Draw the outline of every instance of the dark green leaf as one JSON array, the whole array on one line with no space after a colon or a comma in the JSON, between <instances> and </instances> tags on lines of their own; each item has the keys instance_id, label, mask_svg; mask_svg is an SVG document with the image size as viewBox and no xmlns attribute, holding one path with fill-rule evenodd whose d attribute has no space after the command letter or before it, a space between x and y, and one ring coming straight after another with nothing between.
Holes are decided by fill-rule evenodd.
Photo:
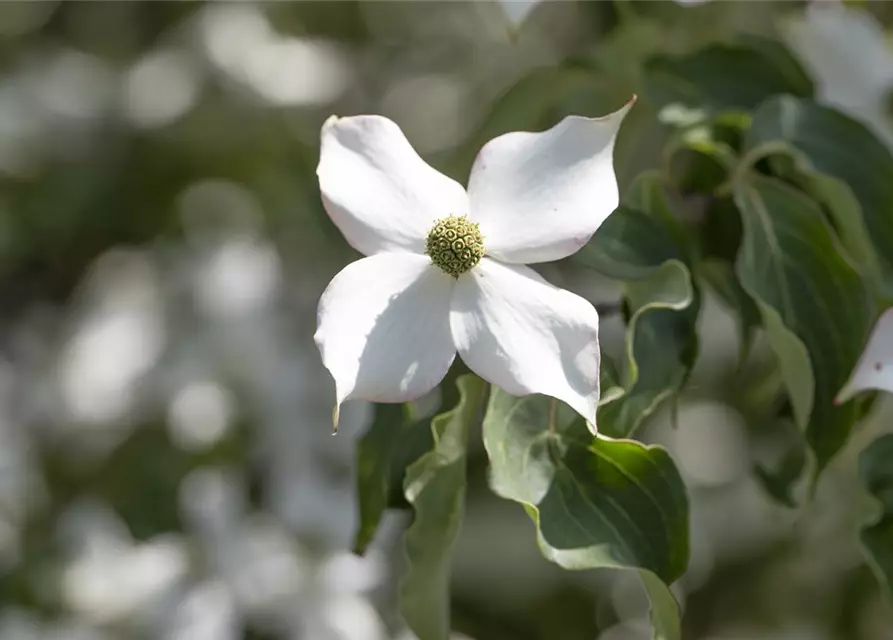
<instances>
[{"instance_id":1,"label":"dark green leaf","mask_svg":"<svg viewBox=\"0 0 893 640\"><path fill-rule=\"evenodd\" d=\"M621 382L620 374L614 361L602 352L600 367L600 391L599 406L606 405L623 396L625 392Z\"/></svg>"},{"instance_id":2,"label":"dark green leaf","mask_svg":"<svg viewBox=\"0 0 893 640\"><path fill-rule=\"evenodd\" d=\"M698 308L689 272L680 261L670 260L654 270L651 276L642 280L630 282L627 287L627 296L633 311L627 329L626 395L617 401L601 406L597 418L600 432L613 437L625 437L631 434L666 400L671 398L681 390L687 380L696 356L697 344L695 329Z\"/></svg>"},{"instance_id":3,"label":"dark green leaf","mask_svg":"<svg viewBox=\"0 0 893 640\"><path fill-rule=\"evenodd\" d=\"M786 96L766 101L755 113L745 143L751 154L759 155L762 150L795 153L800 169L812 175L813 183L808 191L829 207L842 240L855 258L870 264L879 259L886 275L893 275L893 155L865 126L834 110L809 101ZM877 250L877 257L869 249L869 236Z\"/></svg>"},{"instance_id":4,"label":"dark green leaf","mask_svg":"<svg viewBox=\"0 0 893 640\"><path fill-rule=\"evenodd\" d=\"M660 171L650 170L639 173L624 195L622 204L645 213L660 225L652 225L652 230L656 231L659 226L665 229L670 235L665 238L674 240L671 257L681 259L683 255L683 248L687 248L688 238L685 230L682 225L679 212L670 207L664 181ZM653 264L661 264L656 259Z\"/></svg>"},{"instance_id":5,"label":"dark green leaf","mask_svg":"<svg viewBox=\"0 0 893 640\"><path fill-rule=\"evenodd\" d=\"M392 490L395 462L399 461L401 445L406 437L406 417L403 405L397 404L380 404L376 406L374 420L356 446L357 468L357 483L359 518L359 527L355 535L353 553L362 554L374 537L384 512L387 507Z\"/></svg>"},{"instance_id":6,"label":"dark green leaf","mask_svg":"<svg viewBox=\"0 0 893 640\"><path fill-rule=\"evenodd\" d=\"M888 596L893 596L893 462L893 434L887 434L879 437L862 452L859 458L859 473L866 490L874 497L880 508L878 514L861 529L860 538L869 563L879 582Z\"/></svg>"},{"instance_id":7,"label":"dark green leaf","mask_svg":"<svg viewBox=\"0 0 893 640\"><path fill-rule=\"evenodd\" d=\"M652 274L656 267L667 261L678 259L679 254L668 228L644 211L621 205L601 226L588 244L573 256L573 260L609 277L621 280L633 280L645 278Z\"/></svg>"},{"instance_id":8,"label":"dark green leaf","mask_svg":"<svg viewBox=\"0 0 893 640\"><path fill-rule=\"evenodd\" d=\"M677 240L675 221L655 183L647 177L635 184L628 205L622 206L609 217L585 247L574 256L574 260L603 274L626 282L625 295L631 314L627 329L624 386L626 395L599 408L598 427L601 432L614 437L628 437L665 400L678 393L688 378L697 350L695 327L698 312L697 295Z\"/></svg>"},{"instance_id":9,"label":"dark green leaf","mask_svg":"<svg viewBox=\"0 0 893 640\"><path fill-rule=\"evenodd\" d=\"M789 93L795 95L812 96L814 92L814 85L811 78L799 61L782 43L776 40L751 34L741 34L736 37L736 43L757 53L767 64L772 66L774 72L786 79Z\"/></svg>"},{"instance_id":10,"label":"dark green leaf","mask_svg":"<svg viewBox=\"0 0 893 640\"><path fill-rule=\"evenodd\" d=\"M381 404L376 406L375 419L357 443L356 451L357 469L357 489L359 516L359 527L355 535L353 553L363 554L376 533L385 509L410 509L402 490L407 467L432 448L431 416L413 420L408 405L390 404ZM450 370L441 385L441 407L452 407L460 400L455 381L466 368L458 361Z\"/></svg>"},{"instance_id":11,"label":"dark green leaf","mask_svg":"<svg viewBox=\"0 0 893 640\"><path fill-rule=\"evenodd\" d=\"M728 145L715 142L709 139L701 140L696 138L679 141L664 152L668 157L668 173L674 185L683 193L712 194L727 178L730 168L736 164L737 158L733 149ZM710 137L712 131L706 128L698 133Z\"/></svg>"},{"instance_id":12,"label":"dark green leaf","mask_svg":"<svg viewBox=\"0 0 893 640\"><path fill-rule=\"evenodd\" d=\"M521 503L535 523L539 547L546 558L567 569L615 568L639 570L652 604L652 619L657 638L669 640L680 638L678 611L666 585L682 576L688 561L688 503L685 488L673 462L663 449L625 440L606 440L592 437L584 423L563 406L543 396L513 397L494 387L483 426L484 442L491 463L490 486L501 497Z\"/></svg>"},{"instance_id":13,"label":"dark green leaf","mask_svg":"<svg viewBox=\"0 0 893 640\"><path fill-rule=\"evenodd\" d=\"M807 442L817 456L817 474L845 442L857 417L857 406L852 402L836 407L833 400L858 358L874 317L874 305L859 272L840 254L838 243L816 203L778 180L754 175L735 184L734 198L742 217L745 235L735 267L742 286L757 303L770 344L776 354L790 397L796 423L806 430Z\"/></svg>"},{"instance_id":14,"label":"dark green leaf","mask_svg":"<svg viewBox=\"0 0 893 640\"><path fill-rule=\"evenodd\" d=\"M780 453L777 460L769 462L757 461L754 466L754 473L766 492L779 503L792 508L796 507L798 502L793 493L796 482L801 478L808 463L807 451L802 431L790 420L779 418L771 424L771 430L778 441L776 446Z\"/></svg>"},{"instance_id":15,"label":"dark green leaf","mask_svg":"<svg viewBox=\"0 0 893 640\"><path fill-rule=\"evenodd\" d=\"M747 111L753 109L770 96L777 94L790 94L807 97L812 96L812 84L800 65L780 43L753 36L733 43L713 44L687 56L681 57L655 56L645 64L645 99L660 106L677 105L700 113L706 117L730 110Z\"/></svg>"},{"instance_id":16,"label":"dark green leaf","mask_svg":"<svg viewBox=\"0 0 893 640\"><path fill-rule=\"evenodd\" d=\"M735 313L741 342L739 361L743 362L748 352L756 329L761 323L760 312L753 300L742 287L735 272L734 263L740 249L743 231L741 217L730 197L715 198L706 210L704 220L698 229L699 259L695 268L695 275L712 289L726 306Z\"/></svg>"},{"instance_id":17,"label":"dark green leaf","mask_svg":"<svg viewBox=\"0 0 893 640\"><path fill-rule=\"evenodd\" d=\"M483 381L472 375L463 375L457 381L460 397L457 405L449 411L435 417L430 423L434 442L433 448L407 468L404 484L405 497L414 509L414 520L404 535L408 569L400 584L400 610L410 627L420 639L447 640L450 634L449 593L451 550L460 529L466 486L466 458L468 433L471 423L478 416L486 387Z\"/></svg>"},{"instance_id":18,"label":"dark green leaf","mask_svg":"<svg viewBox=\"0 0 893 640\"><path fill-rule=\"evenodd\" d=\"M739 328L739 333L741 344L739 359L743 360L746 355L753 340L754 334L760 323L760 311L741 285L734 271L733 264L714 259L708 259L699 263L697 275L712 289L717 296L735 315Z\"/></svg>"}]
</instances>

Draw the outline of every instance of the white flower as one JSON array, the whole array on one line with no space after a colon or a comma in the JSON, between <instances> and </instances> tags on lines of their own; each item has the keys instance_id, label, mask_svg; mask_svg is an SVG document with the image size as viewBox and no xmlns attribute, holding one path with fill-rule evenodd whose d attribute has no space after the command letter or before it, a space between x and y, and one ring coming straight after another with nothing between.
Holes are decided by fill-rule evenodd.
<instances>
[{"instance_id":1,"label":"white flower","mask_svg":"<svg viewBox=\"0 0 893 640\"><path fill-rule=\"evenodd\" d=\"M503 10L511 28L517 30L541 0L500 0L500 4Z\"/></svg>"},{"instance_id":2,"label":"white flower","mask_svg":"<svg viewBox=\"0 0 893 640\"><path fill-rule=\"evenodd\" d=\"M893 120L889 114L888 97L893 85L893 50L882 25L865 9L847 6L840 2L811 2L803 14L797 14L781 23L783 33L787 41L800 56L816 81L817 91L820 100L843 111L869 127L893 149Z\"/></svg>"},{"instance_id":3,"label":"white flower","mask_svg":"<svg viewBox=\"0 0 893 640\"><path fill-rule=\"evenodd\" d=\"M558 260L578 251L619 204L618 188L613 167L613 141L632 102L604 118L569 117L542 133L514 132L496 138L482 148L472 168L468 190L422 161L395 123L380 116L330 117L322 128L318 173L324 208L352 246L367 256L349 265L335 276L320 299L316 340L324 364L334 378L336 391L335 423L340 405L349 398L380 402L404 402L425 395L443 379L458 352L471 371L513 395L542 394L563 400L594 426L599 396L598 316L592 304L580 297L551 285L525 264Z\"/></svg>"},{"instance_id":4,"label":"white flower","mask_svg":"<svg viewBox=\"0 0 893 640\"><path fill-rule=\"evenodd\" d=\"M835 403L839 404L844 402L863 391L871 389L893 392L893 308L889 308L881 315L876 324L861 356L849 379L837 395Z\"/></svg>"}]
</instances>

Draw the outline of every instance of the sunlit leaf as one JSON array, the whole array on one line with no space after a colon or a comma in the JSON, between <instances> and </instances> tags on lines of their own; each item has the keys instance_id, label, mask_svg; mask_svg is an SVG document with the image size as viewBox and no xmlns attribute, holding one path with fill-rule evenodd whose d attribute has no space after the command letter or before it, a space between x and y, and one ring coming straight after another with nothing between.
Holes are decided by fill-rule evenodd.
<instances>
[{"instance_id":1,"label":"sunlit leaf","mask_svg":"<svg viewBox=\"0 0 893 640\"><path fill-rule=\"evenodd\" d=\"M670 399L681 390L687 380L697 352L697 338L695 332L698 308L689 272L681 262L671 260L658 267L650 277L627 284L627 295L633 312L627 328L627 342L626 395L617 401L600 407L597 418L600 432L613 437L624 437L631 434L666 400Z\"/></svg>"},{"instance_id":2,"label":"sunlit leaf","mask_svg":"<svg viewBox=\"0 0 893 640\"><path fill-rule=\"evenodd\" d=\"M680 391L687 379L697 352L697 339L694 328L699 308L696 291L675 235L677 230L661 195L644 179L633 187L630 203L642 207L622 206L609 217L585 247L573 259L608 276L625 281L625 297L631 314L627 325L626 356L623 384L626 393L622 398L600 407L597 421L600 432L616 437L627 437L662 403Z\"/></svg>"},{"instance_id":3,"label":"sunlit leaf","mask_svg":"<svg viewBox=\"0 0 893 640\"><path fill-rule=\"evenodd\" d=\"M463 375L457 381L460 399L454 408L435 417L431 422L433 448L408 467L404 481L404 493L414 512L414 518L404 537L408 569L400 584L400 609L409 626L420 639L447 640L450 636L449 591L451 552L461 524L466 486L466 458L468 433L472 422L479 414L486 387L483 381L472 375Z\"/></svg>"},{"instance_id":4,"label":"sunlit leaf","mask_svg":"<svg viewBox=\"0 0 893 640\"><path fill-rule=\"evenodd\" d=\"M402 404L381 404L376 406L374 420L356 445L357 471L357 487L359 518L359 527L355 535L353 549L355 553L362 554L374 537L388 503L393 484L392 479L395 474L395 464L400 461L399 453L406 436L406 413Z\"/></svg>"},{"instance_id":5,"label":"sunlit leaf","mask_svg":"<svg viewBox=\"0 0 893 640\"><path fill-rule=\"evenodd\" d=\"M490 487L501 497L521 503L535 523L539 548L546 558L567 569L615 568L636 570L641 575L652 605L651 612L656 639L673 640L680 638L678 609L666 585L682 576L688 561L688 504L685 487L671 459L663 449L631 441L594 438L583 423L564 406L540 395L517 398L493 388L483 426L484 442L491 464Z\"/></svg>"},{"instance_id":6,"label":"sunlit leaf","mask_svg":"<svg viewBox=\"0 0 893 640\"><path fill-rule=\"evenodd\" d=\"M600 391L599 406L605 405L610 403L625 395L625 391L622 385L620 374L614 361L606 354L602 352L600 366Z\"/></svg>"}]
</instances>

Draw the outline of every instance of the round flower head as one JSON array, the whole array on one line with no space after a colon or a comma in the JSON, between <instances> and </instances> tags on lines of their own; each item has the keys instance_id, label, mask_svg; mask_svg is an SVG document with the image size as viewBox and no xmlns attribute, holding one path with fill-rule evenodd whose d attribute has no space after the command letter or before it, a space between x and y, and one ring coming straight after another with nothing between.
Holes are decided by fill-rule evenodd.
<instances>
[{"instance_id":1,"label":"round flower head","mask_svg":"<svg viewBox=\"0 0 893 640\"><path fill-rule=\"evenodd\" d=\"M602 118L569 117L542 133L516 132L501 136L484 145L473 166L467 190L422 161L395 123L381 116L330 117L323 126L318 176L325 209L351 245L367 256L349 265L334 277L320 300L315 338L324 364L335 380L336 409L349 398L380 402L405 402L426 394L443 379L458 352L472 371L513 395L544 394L566 402L587 420L594 431L599 395L598 315L585 299L551 285L525 264L558 260L578 251L620 203L613 165L613 142L633 99L621 109Z\"/></svg>"},{"instance_id":2,"label":"round flower head","mask_svg":"<svg viewBox=\"0 0 893 640\"><path fill-rule=\"evenodd\" d=\"M457 277L469 271L479 263L484 254L484 248L483 239L477 223L472 222L465 216L450 216L436 221L426 238L425 254L429 256L433 264L448 274Z\"/></svg>"}]
</instances>

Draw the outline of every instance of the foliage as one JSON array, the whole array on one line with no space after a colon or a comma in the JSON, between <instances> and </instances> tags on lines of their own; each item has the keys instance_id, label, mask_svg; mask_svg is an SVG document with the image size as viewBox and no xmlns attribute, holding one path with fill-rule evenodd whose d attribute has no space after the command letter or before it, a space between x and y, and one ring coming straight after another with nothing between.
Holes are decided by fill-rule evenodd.
<instances>
[{"instance_id":1,"label":"foliage","mask_svg":"<svg viewBox=\"0 0 893 640\"><path fill-rule=\"evenodd\" d=\"M496 494L521 503L534 522L539 546L545 557L568 569L611 567L641 571L651 602L655 638L679 638L678 614L666 587L684 572L687 555L688 500L672 459L662 451L618 438L634 437L664 402L679 402L698 355L697 323L703 286L710 288L739 318L742 362L756 334L764 335L783 383L774 414L763 414L767 429L775 429L788 450L778 468L754 467L769 496L793 508L793 487L810 467L812 484L847 441L866 410L858 399L839 406L833 400L857 361L889 282L890 197L884 195L893 183L891 154L864 126L813 100L814 84L802 65L776 39L744 35L681 54L656 53L643 61L640 111L654 113L667 124L661 169L641 172L628 188L622 204L571 262L623 283L621 306L626 324L625 357L618 372L605 356L597 439L542 398L516 399L492 388L483 433L490 464L490 486ZM563 112L573 93L585 89L597 105L611 94L597 66L541 71L522 80L495 105L478 138L515 126L522 112L512 106L518 99L537 113L528 122ZM863 531L863 543L886 582L882 521ZM883 455L866 452L861 463L866 483L882 501Z\"/></svg>"},{"instance_id":2,"label":"foliage","mask_svg":"<svg viewBox=\"0 0 893 640\"><path fill-rule=\"evenodd\" d=\"M457 629L479 639L590 640L621 617L601 580L632 578L647 598L654 639L716 637L714 594L732 594L739 619L766 625L749 634L769 638L770 614L749 611L768 581L759 571L785 553L804 556L820 580L841 601L821 612L830 635L857 637L854 609L878 588L893 599L893 439L859 429L888 429L881 393L835 402L880 314L893 303L893 157L878 118L890 116L890 69L856 54L843 100L827 87L826 71L787 49L784 31L816 10L794 2L540 2L509 28L498 3L278 3L227 7L225 3L122 3L99 12L88 3L0 3L0 469L0 638L48 621L84 619L85 637L206 637L173 625L204 601L216 603L234 629L211 637L275 638L353 633L336 626L368 603L362 587L346 587L335 608L300 590L328 590L341 574L319 561L350 547L366 568L393 546L400 581L393 633L406 624L422 640L445 640ZM480 145L504 132L544 129L569 114L600 115L623 104L637 93L614 150L622 203L577 254L542 271L597 301L604 332L596 438L565 406L542 396L512 397L455 365L428 406L377 404L364 434L352 406L338 441L327 436L329 397L309 338L322 285L353 256L320 204L316 176L319 125L331 113L385 112L396 118L430 163L464 183ZM693 480L681 443L689 433L687 406L719 403L744 424L735 453L760 493L771 521L809 523L817 511L846 530L822 554L860 544L866 560L859 577L818 555L797 526L765 536L756 552L741 539L703 541L716 521L752 518L723 511L724 488ZM92 586L127 584L111 572L131 550L135 566L188 566L141 601ZM104 538L79 525L96 503L115 515L113 553L96 582L88 561ZM711 357L714 302L735 322L735 356L697 375ZM504 599L480 597L492 584L485 560L513 565L524 539L547 570L496 576ZM855 495L835 492L850 472L870 512L859 524L846 519ZM841 10L853 21L892 19L883 2ZM514 528L495 550L473 536L487 527L503 535L490 509ZM280 591L251 586L269 566L281 570ZM390 510L406 519L399 546L385 523ZM120 609L97 613L90 598L101 592ZM197 437L177 430L184 416L198 422ZM42 637L75 637L69 628L45 628ZM538 580L545 585L535 598L520 588Z\"/></svg>"}]
</instances>

